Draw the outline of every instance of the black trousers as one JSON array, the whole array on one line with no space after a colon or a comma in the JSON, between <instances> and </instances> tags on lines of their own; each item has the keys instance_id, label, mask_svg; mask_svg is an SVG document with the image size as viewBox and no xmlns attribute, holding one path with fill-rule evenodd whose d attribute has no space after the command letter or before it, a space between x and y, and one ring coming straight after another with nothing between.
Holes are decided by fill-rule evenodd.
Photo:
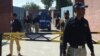
<instances>
[{"instance_id":1,"label":"black trousers","mask_svg":"<svg viewBox=\"0 0 100 56\"><path fill-rule=\"evenodd\" d=\"M66 54L66 50L67 48L66 43L64 43L62 39L63 39L63 36L61 36L60 40L63 42L60 42L60 56L63 56L61 55L65 56Z\"/></svg>"}]
</instances>

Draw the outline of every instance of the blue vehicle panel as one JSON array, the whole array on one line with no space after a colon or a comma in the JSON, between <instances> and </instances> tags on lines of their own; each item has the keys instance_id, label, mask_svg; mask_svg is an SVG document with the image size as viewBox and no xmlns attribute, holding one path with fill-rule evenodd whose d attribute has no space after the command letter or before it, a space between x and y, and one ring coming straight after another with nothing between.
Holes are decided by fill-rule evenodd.
<instances>
[{"instance_id":1,"label":"blue vehicle panel","mask_svg":"<svg viewBox=\"0 0 100 56\"><path fill-rule=\"evenodd\" d=\"M39 21L39 25L40 29L49 29L47 30L51 29L51 20L50 16L46 15L48 14L42 13L41 13Z\"/></svg>"}]
</instances>

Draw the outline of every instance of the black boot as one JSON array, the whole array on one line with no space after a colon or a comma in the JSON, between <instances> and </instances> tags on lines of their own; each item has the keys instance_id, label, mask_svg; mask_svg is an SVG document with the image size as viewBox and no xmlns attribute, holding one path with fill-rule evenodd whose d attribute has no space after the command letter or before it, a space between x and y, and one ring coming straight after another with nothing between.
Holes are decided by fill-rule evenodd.
<instances>
[{"instance_id":1,"label":"black boot","mask_svg":"<svg viewBox=\"0 0 100 56\"><path fill-rule=\"evenodd\" d=\"M6 55L9 56L11 56L11 54Z\"/></svg>"},{"instance_id":2,"label":"black boot","mask_svg":"<svg viewBox=\"0 0 100 56\"><path fill-rule=\"evenodd\" d=\"M19 52L18 56L22 56L24 55L21 55Z\"/></svg>"}]
</instances>

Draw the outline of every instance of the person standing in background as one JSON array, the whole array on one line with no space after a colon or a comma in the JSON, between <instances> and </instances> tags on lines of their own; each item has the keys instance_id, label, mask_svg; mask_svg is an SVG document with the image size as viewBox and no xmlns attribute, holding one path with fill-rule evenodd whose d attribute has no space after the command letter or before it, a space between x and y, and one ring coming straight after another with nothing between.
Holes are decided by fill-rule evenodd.
<instances>
[{"instance_id":1,"label":"person standing in background","mask_svg":"<svg viewBox=\"0 0 100 56\"><path fill-rule=\"evenodd\" d=\"M68 20L69 20L69 11L68 10L64 13L65 21L64 20L61 24L61 31L64 32L64 29ZM60 46L60 56L63 56L61 55L66 56L66 44L63 48L63 45L62 40L63 36L62 34L60 41L61 39Z\"/></svg>"},{"instance_id":2,"label":"person standing in background","mask_svg":"<svg viewBox=\"0 0 100 56\"><path fill-rule=\"evenodd\" d=\"M26 32L31 32L32 20L32 16L30 16L28 15L25 19L24 21L25 23Z\"/></svg>"}]
</instances>

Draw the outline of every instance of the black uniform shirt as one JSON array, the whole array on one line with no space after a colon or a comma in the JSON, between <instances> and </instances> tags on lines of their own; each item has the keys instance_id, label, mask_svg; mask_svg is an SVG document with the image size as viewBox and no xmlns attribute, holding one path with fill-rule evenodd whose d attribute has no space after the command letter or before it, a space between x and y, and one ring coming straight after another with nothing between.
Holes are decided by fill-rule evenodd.
<instances>
[{"instance_id":1,"label":"black uniform shirt","mask_svg":"<svg viewBox=\"0 0 100 56\"><path fill-rule=\"evenodd\" d=\"M21 32L22 28L21 22L17 19L16 19L12 22L11 26L12 24L11 28L12 26L12 32Z\"/></svg>"},{"instance_id":2,"label":"black uniform shirt","mask_svg":"<svg viewBox=\"0 0 100 56\"><path fill-rule=\"evenodd\" d=\"M94 51L93 50L93 46L92 42L91 33L89 28L88 21L87 20L83 18L80 20L79 21L76 17L75 19L70 19L67 24L65 28L63 39L63 42L66 43L68 42L69 44L74 46L83 45L86 43L88 44L88 46L93 53Z\"/></svg>"}]
</instances>

